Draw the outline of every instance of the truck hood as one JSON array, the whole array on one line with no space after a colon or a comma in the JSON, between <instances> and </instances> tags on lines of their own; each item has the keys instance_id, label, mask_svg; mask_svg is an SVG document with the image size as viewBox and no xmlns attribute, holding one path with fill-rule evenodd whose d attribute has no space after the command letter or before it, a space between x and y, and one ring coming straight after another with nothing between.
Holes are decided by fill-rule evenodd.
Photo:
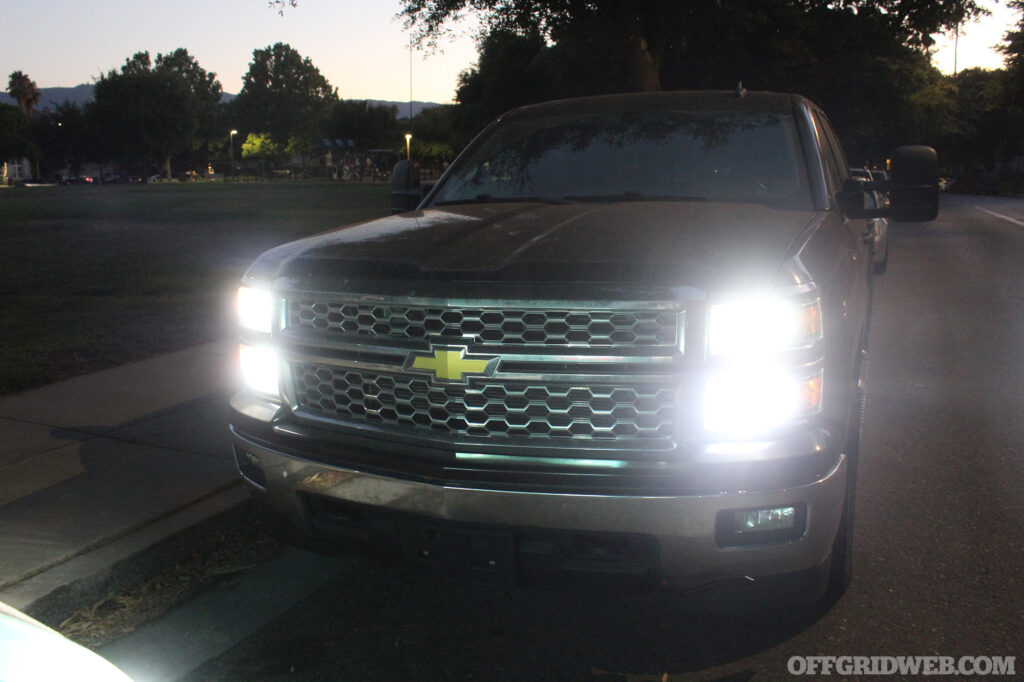
<instances>
[{"instance_id":1,"label":"truck hood","mask_svg":"<svg viewBox=\"0 0 1024 682\"><path fill-rule=\"evenodd\" d=\"M275 280L287 288L319 288L365 282L529 283L535 285L558 283L671 287L684 285L706 290L735 283L762 282L777 275L798 236L806 230L817 214L807 211L779 211L762 205L694 202L631 202L608 204L483 203L416 211L338 229L278 247L263 254L249 270L248 279Z\"/></svg>"}]
</instances>

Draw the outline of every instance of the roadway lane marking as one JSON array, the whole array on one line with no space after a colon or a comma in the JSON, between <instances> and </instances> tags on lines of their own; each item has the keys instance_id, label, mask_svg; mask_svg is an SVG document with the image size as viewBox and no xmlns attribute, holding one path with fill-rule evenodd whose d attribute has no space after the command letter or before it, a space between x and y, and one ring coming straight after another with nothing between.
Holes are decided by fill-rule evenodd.
<instances>
[{"instance_id":1,"label":"roadway lane marking","mask_svg":"<svg viewBox=\"0 0 1024 682\"><path fill-rule=\"evenodd\" d=\"M1024 227L1024 221L1013 218L987 209L977 205L975 205L975 208L990 215L1004 220L1012 223L1020 227Z\"/></svg>"}]
</instances>

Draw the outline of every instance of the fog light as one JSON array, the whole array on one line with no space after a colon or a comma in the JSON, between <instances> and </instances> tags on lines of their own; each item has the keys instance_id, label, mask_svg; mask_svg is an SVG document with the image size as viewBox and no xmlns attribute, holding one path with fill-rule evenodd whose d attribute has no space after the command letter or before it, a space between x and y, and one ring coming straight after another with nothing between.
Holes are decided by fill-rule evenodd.
<instances>
[{"instance_id":1,"label":"fog light","mask_svg":"<svg viewBox=\"0 0 1024 682\"><path fill-rule=\"evenodd\" d=\"M783 529L793 527L795 518L795 507L782 507L780 508L768 509L734 512L733 523L734 532L741 533Z\"/></svg>"},{"instance_id":2,"label":"fog light","mask_svg":"<svg viewBox=\"0 0 1024 682\"><path fill-rule=\"evenodd\" d=\"M806 523L806 507L801 504L788 506L756 509L728 510L719 513L716 524L716 538L720 546L738 546L764 544L774 544L794 540L803 535Z\"/></svg>"}]
</instances>

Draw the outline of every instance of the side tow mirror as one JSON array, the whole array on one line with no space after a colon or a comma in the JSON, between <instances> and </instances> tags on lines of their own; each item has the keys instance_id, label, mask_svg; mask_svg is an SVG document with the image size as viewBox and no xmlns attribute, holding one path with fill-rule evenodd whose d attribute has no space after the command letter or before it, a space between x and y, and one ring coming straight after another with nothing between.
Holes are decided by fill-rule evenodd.
<instances>
[{"instance_id":1,"label":"side tow mirror","mask_svg":"<svg viewBox=\"0 0 1024 682\"><path fill-rule=\"evenodd\" d=\"M393 168L391 179L390 209L393 214L415 209L421 201L424 195L420 186L419 169L407 160L401 160Z\"/></svg>"},{"instance_id":2,"label":"side tow mirror","mask_svg":"<svg viewBox=\"0 0 1024 682\"><path fill-rule=\"evenodd\" d=\"M933 148L924 146L900 146L890 153L892 179L890 188L891 218L896 221L907 222L921 222L933 220L937 217L939 206L939 166L936 152Z\"/></svg>"},{"instance_id":3,"label":"side tow mirror","mask_svg":"<svg viewBox=\"0 0 1024 682\"><path fill-rule=\"evenodd\" d=\"M836 197L840 210L847 216L854 219L860 219L872 217L872 210L867 207L865 193L867 189L865 182L855 178L848 178L844 183L841 191L837 193Z\"/></svg>"}]
</instances>

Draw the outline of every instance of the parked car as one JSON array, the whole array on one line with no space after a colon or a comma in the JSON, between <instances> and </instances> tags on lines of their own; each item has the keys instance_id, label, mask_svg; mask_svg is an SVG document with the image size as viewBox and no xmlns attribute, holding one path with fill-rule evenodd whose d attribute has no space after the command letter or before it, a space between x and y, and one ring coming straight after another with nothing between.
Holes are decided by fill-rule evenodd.
<instances>
[{"instance_id":1,"label":"parked car","mask_svg":"<svg viewBox=\"0 0 1024 682\"><path fill-rule=\"evenodd\" d=\"M57 178L58 184L64 185L85 184L94 184L94 177L86 175L78 176L67 176L59 175Z\"/></svg>"},{"instance_id":2,"label":"parked car","mask_svg":"<svg viewBox=\"0 0 1024 682\"><path fill-rule=\"evenodd\" d=\"M769 589L799 600L841 594L850 580L872 258L867 217L930 220L938 211L935 150L919 147L896 149L890 207L868 209L825 113L803 96L740 91L613 95L545 103L509 111L477 137L432 188L419 187L405 160L392 172L394 202L413 210L280 246L257 258L238 291L242 388L230 401L230 429L237 468L275 529L293 543L329 551L339 548L384 552L454 576L505 583L664 586L741 594Z\"/></svg>"}]
</instances>

